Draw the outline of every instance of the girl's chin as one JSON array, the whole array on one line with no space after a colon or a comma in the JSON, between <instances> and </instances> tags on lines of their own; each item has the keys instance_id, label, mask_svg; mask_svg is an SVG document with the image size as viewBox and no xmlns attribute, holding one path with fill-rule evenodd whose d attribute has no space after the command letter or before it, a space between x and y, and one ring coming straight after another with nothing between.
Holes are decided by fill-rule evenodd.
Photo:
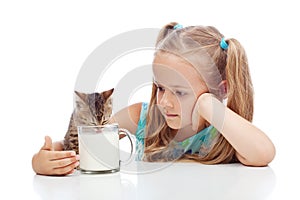
<instances>
[{"instance_id":1,"label":"girl's chin","mask_svg":"<svg viewBox=\"0 0 300 200\"><path fill-rule=\"evenodd\" d=\"M183 129L187 128L192 126L190 122L190 124L181 124L181 122L177 122L168 120L166 120L166 122L168 126L169 127L176 130Z\"/></svg>"},{"instance_id":2,"label":"girl's chin","mask_svg":"<svg viewBox=\"0 0 300 200\"><path fill-rule=\"evenodd\" d=\"M180 123L177 123L173 121L166 120L167 125L171 128L174 129L178 129L182 128Z\"/></svg>"}]
</instances>

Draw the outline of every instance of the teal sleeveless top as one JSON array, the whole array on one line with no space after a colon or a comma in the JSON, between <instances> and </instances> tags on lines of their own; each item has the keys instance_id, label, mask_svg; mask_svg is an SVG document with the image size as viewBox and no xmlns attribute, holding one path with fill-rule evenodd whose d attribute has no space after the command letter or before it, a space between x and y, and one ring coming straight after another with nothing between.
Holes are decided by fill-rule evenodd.
<instances>
[{"instance_id":1,"label":"teal sleeveless top","mask_svg":"<svg viewBox=\"0 0 300 200\"><path fill-rule=\"evenodd\" d=\"M174 150L173 151L177 158L179 153L181 156L183 153L190 154L197 154L200 156L205 156L211 149L215 142L218 137L219 133L213 126L209 126L196 134L180 142L175 142L175 145L173 145ZM144 152L144 141L145 135L146 119L148 108L148 103L142 103L142 109L141 107L140 117L135 135L136 135L136 160L138 161L142 160Z\"/></svg>"}]
</instances>

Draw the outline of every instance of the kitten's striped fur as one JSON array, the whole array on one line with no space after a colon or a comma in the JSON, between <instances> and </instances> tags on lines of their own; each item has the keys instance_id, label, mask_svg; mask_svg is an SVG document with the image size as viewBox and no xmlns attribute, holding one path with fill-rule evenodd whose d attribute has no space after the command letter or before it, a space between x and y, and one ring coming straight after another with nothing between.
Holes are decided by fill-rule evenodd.
<instances>
[{"instance_id":1,"label":"kitten's striped fur","mask_svg":"<svg viewBox=\"0 0 300 200\"><path fill-rule=\"evenodd\" d=\"M106 124L111 116L112 112L112 97L113 89L112 89L99 93L94 93L88 94L75 91L75 108L71 116L69 125L68 130L64 138L64 150L72 150L76 151L76 154L79 154L78 143L78 137L77 126L84 125L101 125Z\"/></svg>"}]
</instances>

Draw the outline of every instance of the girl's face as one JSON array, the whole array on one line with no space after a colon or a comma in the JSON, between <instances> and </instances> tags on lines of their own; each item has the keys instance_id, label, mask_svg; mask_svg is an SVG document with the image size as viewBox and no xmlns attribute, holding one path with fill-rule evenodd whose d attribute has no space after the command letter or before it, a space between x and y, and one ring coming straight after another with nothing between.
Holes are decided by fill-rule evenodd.
<instances>
[{"instance_id":1,"label":"girl's face","mask_svg":"<svg viewBox=\"0 0 300 200\"><path fill-rule=\"evenodd\" d=\"M208 92L208 89L205 83L201 78L199 74L193 66L181 58L172 54L166 53L158 53L155 57L153 64L154 83L156 84L157 88L157 103L159 108L165 119L168 126L174 129L180 129L185 127L191 125L192 121L192 112L197 99L201 94Z\"/></svg>"}]
</instances>

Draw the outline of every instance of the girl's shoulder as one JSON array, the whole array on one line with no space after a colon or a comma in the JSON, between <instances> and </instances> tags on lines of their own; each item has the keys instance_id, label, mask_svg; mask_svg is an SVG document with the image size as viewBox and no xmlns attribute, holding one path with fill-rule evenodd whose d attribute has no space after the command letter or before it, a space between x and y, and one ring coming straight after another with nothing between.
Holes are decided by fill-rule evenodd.
<instances>
[{"instance_id":1,"label":"girl's shoulder","mask_svg":"<svg viewBox=\"0 0 300 200\"><path fill-rule=\"evenodd\" d=\"M134 122L138 123L141 111L142 111L145 103L141 102L133 104L129 106L128 107L128 112L130 117Z\"/></svg>"},{"instance_id":2,"label":"girl's shoulder","mask_svg":"<svg viewBox=\"0 0 300 200\"><path fill-rule=\"evenodd\" d=\"M142 104L144 103L136 103L131 105L130 105L122 109L115 114L114 115L110 121L112 123L118 123L120 127L124 128L128 130L132 133L135 133L139 120L140 116L141 108L142 110Z\"/></svg>"}]
</instances>

